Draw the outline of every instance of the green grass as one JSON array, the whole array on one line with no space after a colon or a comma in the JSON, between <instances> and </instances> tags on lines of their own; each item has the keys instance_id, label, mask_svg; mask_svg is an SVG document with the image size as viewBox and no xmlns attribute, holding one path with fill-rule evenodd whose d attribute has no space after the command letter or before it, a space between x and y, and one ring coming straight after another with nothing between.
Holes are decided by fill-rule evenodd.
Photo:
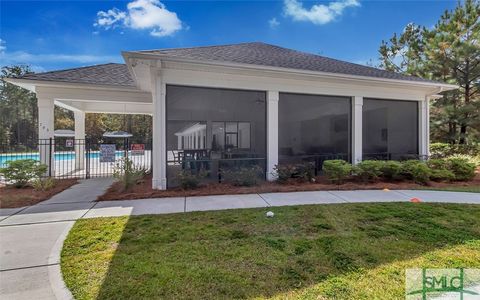
<instances>
[{"instance_id":1,"label":"green grass","mask_svg":"<svg viewBox=\"0 0 480 300\"><path fill-rule=\"evenodd\" d=\"M425 190L429 190L446 191L461 192L465 192L480 193L480 185L478 186L462 186L442 187L420 187L417 189Z\"/></svg>"},{"instance_id":2,"label":"green grass","mask_svg":"<svg viewBox=\"0 0 480 300\"><path fill-rule=\"evenodd\" d=\"M404 299L404 272L406 268L437 267L480 267L480 205L433 204L421 203L378 203L305 206L271 208L275 213L275 218L265 218L265 209L252 209L167 215L87 219L77 221L65 242L61 258L61 266L65 282L77 299L212 299L251 298L312 299Z\"/></svg>"}]
</instances>

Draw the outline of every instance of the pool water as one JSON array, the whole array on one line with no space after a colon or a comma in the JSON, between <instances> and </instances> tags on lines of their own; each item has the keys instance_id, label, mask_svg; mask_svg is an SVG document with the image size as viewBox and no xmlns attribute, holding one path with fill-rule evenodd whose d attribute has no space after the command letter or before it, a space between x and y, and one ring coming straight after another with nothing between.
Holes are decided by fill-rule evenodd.
<instances>
[{"instance_id":1,"label":"pool water","mask_svg":"<svg viewBox=\"0 0 480 300\"><path fill-rule=\"evenodd\" d=\"M12 161L16 160L29 159L40 160L40 156L39 153L27 153L11 154L7 154L3 153L5 154L0 154L0 166L4 166L7 161ZM55 153L54 156L55 161L70 160L75 159L75 152L69 152L67 153ZM99 152L92 152L88 154L90 158L99 158L100 154ZM125 151L116 151L116 157L123 157Z\"/></svg>"}]
</instances>

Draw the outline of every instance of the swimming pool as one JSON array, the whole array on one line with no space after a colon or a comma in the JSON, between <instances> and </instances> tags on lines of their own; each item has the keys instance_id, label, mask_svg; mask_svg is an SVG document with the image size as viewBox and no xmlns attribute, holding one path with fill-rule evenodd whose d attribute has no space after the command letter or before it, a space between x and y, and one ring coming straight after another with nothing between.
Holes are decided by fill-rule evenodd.
<instances>
[{"instance_id":1,"label":"swimming pool","mask_svg":"<svg viewBox=\"0 0 480 300\"><path fill-rule=\"evenodd\" d=\"M40 160L40 156L39 153L20 153L10 154L4 153L0 155L0 166L4 166L7 161L12 161L16 160L29 159ZM75 160L75 152L61 152L54 154L54 161L71 160ZM88 154L90 158L99 158L100 154L99 152L92 152ZM124 151L116 151L116 158L124 156ZM87 154L84 155L87 156Z\"/></svg>"}]
</instances>

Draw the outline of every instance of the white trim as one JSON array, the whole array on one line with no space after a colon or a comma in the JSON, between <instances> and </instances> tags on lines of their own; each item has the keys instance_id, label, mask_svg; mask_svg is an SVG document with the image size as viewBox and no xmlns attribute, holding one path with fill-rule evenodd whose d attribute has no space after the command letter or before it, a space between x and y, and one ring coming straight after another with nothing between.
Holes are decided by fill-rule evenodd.
<instances>
[{"instance_id":1,"label":"white trim","mask_svg":"<svg viewBox=\"0 0 480 300\"><path fill-rule=\"evenodd\" d=\"M152 130L153 140L153 163L152 188L164 190L167 186L166 171L167 164L166 149L166 86L162 79L160 72L156 67L151 67L151 76L153 107L153 126Z\"/></svg>"},{"instance_id":2,"label":"white trim","mask_svg":"<svg viewBox=\"0 0 480 300\"><path fill-rule=\"evenodd\" d=\"M276 179L276 177L273 172L275 167L278 163L278 125L279 127L278 119L279 91L267 91L267 154L267 164L266 173L268 181L272 181Z\"/></svg>"},{"instance_id":3,"label":"white trim","mask_svg":"<svg viewBox=\"0 0 480 300\"><path fill-rule=\"evenodd\" d=\"M122 52L123 56L128 62L130 58L151 59L158 59L164 62L174 62L187 63L193 65L218 66L227 67L233 69L242 69L266 71L277 72L285 74L296 75L294 74L310 75L318 77L323 77L345 79L351 79L363 81L389 83L413 86L432 87L443 87L443 90L455 89L459 86L444 83L416 81L394 79L345 74L305 70L257 65L240 63L222 62L211 60L199 60L180 58L167 55L148 53L142 53L133 51L131 52Z\"/></svg>"},{"instance_id":4,"label":"white trim","mask_svg":"<svg viewBox=\"0 0 480 300\"><path fill-rule=\"evenodd\" d=\"M352 143L351 147L352 149L352 163L355 164L362 161L363 157L363 100L363 96L353 96L352 99Z\"/></svg>"}]
</instances>

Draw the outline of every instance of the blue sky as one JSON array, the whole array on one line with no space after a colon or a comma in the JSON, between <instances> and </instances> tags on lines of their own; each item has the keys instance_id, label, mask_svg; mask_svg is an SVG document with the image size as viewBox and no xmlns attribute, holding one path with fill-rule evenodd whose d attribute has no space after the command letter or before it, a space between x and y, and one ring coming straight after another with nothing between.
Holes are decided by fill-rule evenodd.
<instances>
[{"instance_id":1,"label":"blue sky","mask_svg":"<svg viewBox=\"0 0 480 300\"><path fill-rule=\"evenodd\" d=\"M31 65L36 72L111 62L123 62L119 51L237 43L252 41L259 41L357 63L364 63L378 57L377 51L382 39L388 39L395 32L401 32L407 23L412 22L430 27L434 25L444 10L454 8L457 1L374 1L350 0L316 1L287 0L271 1L170 1L148 0L114 1L2 1L0 3L1 14L0 25L0 66L18 63Z\"/></svg>"}]
</instances>

